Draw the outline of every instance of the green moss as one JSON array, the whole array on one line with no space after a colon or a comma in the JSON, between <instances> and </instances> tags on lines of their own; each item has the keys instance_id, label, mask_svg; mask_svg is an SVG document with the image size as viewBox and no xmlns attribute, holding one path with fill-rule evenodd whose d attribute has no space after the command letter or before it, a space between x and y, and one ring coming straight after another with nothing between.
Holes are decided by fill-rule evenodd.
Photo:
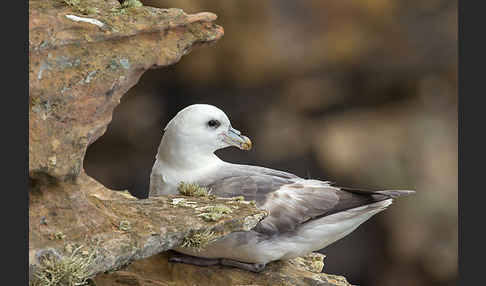
<instances>
[{"instance_id":1,"label":"green moss","mask_svg":"<svg viewBox=\"0 0 486 286\"><path fill-rule=\"evenodd\" d=\"M217 205L208 207L208 209L210 212L214 212L226 214L232 213L232 210L227 206L220 204L221 205Z\"/></svg>"},{"instance_id":2,"label":"green moss","mask_svg":"<svg viewBox=\"0 0 486 286\"><path fill-rule=\"evenodd\" d=\"M210 222L214 222L220 220L224 215L225 214L217 213L203 213L199 215L204 221Z\"/></svg>"},{"instance_id":3,"label":"green moss","mask_svg":"<svg viewBox=\"0 0 486 286\"><path fill-rule=\"evenodd\" d=\"M118 16L124 14L126 14L126 10L119 7L115 7L115 8L110 9L110 13L111 12L113 16Z\"/></svg>"},{"instance_id":4,"label":"green moss","mask_svg":"<svg viewBox=\"0 0 486 286\"><path fill-rule=\"evenodd\" d=\"M99 13L99 12L98 8L94 7L87 6L83 6L79 5L82 4L81 0L62 0L65 4L69 6L76 12L86 15L95 14Z\"/></svg>"},{"instance_id":5,"label":"green moss","mask_svg":"<svg viewBox=\"0 0 486 286\"><path fill-rule=\"evenodd\" d=\"M70 6L74 6L79 4L80 2L80 0L63 0L64 3Z\"/></svg>"},{"instance_id":6,"label":"green moss","mask_svg":"<svg viewBox=\"0 0 486 286\"><path fill-rule=\"evenodd\" d=\"M64 233L60 231L56 233L55 234L55 238L61 240L65 238L66 236L67 235L63 234Z\"/></svg>"},{"instance_id":7,"label":"green moss","mask_svg":"<svg viewBox=\"0 0 486 286\"><path fill-rule=\"evenodd\" d=\"M197 251L201 251L203 249L210 243L216 240L217 236L212 232L210 230L206 230L204 231L199 231L191 233L190 235L184 238L181 247L191 248Z\"/></svg>"},{"instance_id":8,"label":"green moss","mask_svg":"<svg viewBox=\"0 0 486 286\"><path fill-rule=\"evenodd\" d=\"M200 197L204 197L209 195L210 191L209 189L205 187L201 187L196 184L191 183L187 183L181 182L178 187L178 190L180 194L187 196Z\"/></svg>"},{"instance_id":9,"label":"green moss","mask_svg":"<svg viewBox=\"0 0 486 286\"><path fill-rule=\"evenodd\" d=\"M119 227L118 225L119 230L125 231L129 231L131 228L131 223L129 221L125 220L121 221L120 220Z\"/></svg>"},{"instance_id":10,"label":"green moss","mask_svg":"<svg viewBox=\"0 0 486 286\"><path fill-rule=\"evenodd\" d=\"M42 100L38 97L30 97L31 106L39 106L37 105L41 104Z\"/></svg>"},{"instance_id":11,"label":"green moss","mask_svg":"<svg viewBox=\"0 0 486 286\"><path fill-rule=\"evenodd\" d=\"M144 4L137 0L125 0L121 5L120 7L114 8L111 9L112 14L116 16L123 14L126 14L130 8L140 7L144 6L142 5Z\"/></svg>"},{"instance_id":12,"label":"green moss","mask_svg":"<svg viewBox=\"0 0 486 286\"><path fill-rule=\"evenodd\" d=\"M89 268L96 257L96 252L88 252L87 256L80 252L82 245L74 250L70 256L59 258L55 257L52 255L45 256L41 258L39 267L35 274L35 277L30 285L41 286L45 286L64 285L69 286L82 285L86 285L88 277L90 273Z\"/></svg>"},{"instance_id":13,"label":"green moss","mask_svg":"<svg viewBox=\"0 0 486 286\"><path fill-rule=\"evenodd\" d=\"M125 0L121 5L122 8L125 8L140 7L144 5L138 0Z\"/></svg>"},{"instance_id":14,"label":"green moss","mask_svg":"<svg viewBox=\"0 0 486 286\"><path fill-rule=\"evenodd\" d=\"M99 13L99 12L98 8L94 7L87 7L83 9L82 13L85 14L89 15L90 14L95 14Z\"/></svg>"},{"instance_id":15,"label":"green moss","mask_svg":"<svg viewBox=\"0 0 486 286\"><path fill-rule=\"evenodd\" d=\"M227 206L223 205L219 204L221 205L209 206L198 209L203 211L205 212L199 215L198 215L206 221L217 221L223 217L226 214L232 213L232 210Z\"/></svg>"}]
</instances>

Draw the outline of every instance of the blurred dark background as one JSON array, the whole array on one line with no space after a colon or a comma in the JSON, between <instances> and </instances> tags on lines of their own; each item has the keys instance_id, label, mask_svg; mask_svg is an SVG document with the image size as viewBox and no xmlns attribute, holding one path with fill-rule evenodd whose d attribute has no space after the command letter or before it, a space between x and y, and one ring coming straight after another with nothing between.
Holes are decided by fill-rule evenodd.
<instances>
[{"instance_id":1,"label":"blurred dark background","mask_svg":"<svg viewBox=\"0 0 486 286\"><path fill-rule=\"evenodd\" d=\"M327 255L324 268L325 273L344 275L352 284L366 286L457 285L457 189L457 2L447 0L409 1L375 0L324 1L176 1L148 0L143 4L163 8L182 8L187 13L209 11L218 14L217 23L225 28L225 36L213 46L195 50L169 69L149 70L122 100L106 133L89 147L84 164L87 173L108 187L119 190L127 189L137 197L147 198L150 173L165 124L183 107L196 103L208 103L218 106L228 114L234 126L252 139L254 147L249 153L232 148L217 152L226 161L266 166L291 172L303 177L330 180L346 186L416 189L418 194L398 200L386 211L375 216L352 234L321 251Z\"/></svg>"}]
</instances>

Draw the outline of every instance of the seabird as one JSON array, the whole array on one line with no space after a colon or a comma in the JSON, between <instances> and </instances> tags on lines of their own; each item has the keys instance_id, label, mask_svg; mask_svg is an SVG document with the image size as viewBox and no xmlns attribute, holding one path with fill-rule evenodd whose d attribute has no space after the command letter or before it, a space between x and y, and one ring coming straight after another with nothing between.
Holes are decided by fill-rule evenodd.
<instances>
[{"instance_id":1,"label":"seabird","mask_svg":"<svg viewBox=\"0 0 486 286\"><path fill-rule=\"evenodd\" d=\"M201 250L179 247L173 249L181 254L171 257L171 261L194 264L203 266L220 264L232 266L256 272L263 270L266 264L272 261L298 257L319 250L344 237L374 215L386 209L396 197L410 194L414 192L409 190L390 190L370 191L336 186L327 181L301 178L290 173L257 166L234 164L222 160L213 153L217 150L232 146L248 151L252 145L250 139L231 126L228 116L217 107L205 104L194 104L183 109L166 125L150 178L149 197L162 195L177 194L179 183L194 183L210 189L212 194L221 197L233 197L242 196L247 200L254 200L258 208L267 210L269 214L253 230L231 233L211 243Z\"/></svg>"}]
</instances>

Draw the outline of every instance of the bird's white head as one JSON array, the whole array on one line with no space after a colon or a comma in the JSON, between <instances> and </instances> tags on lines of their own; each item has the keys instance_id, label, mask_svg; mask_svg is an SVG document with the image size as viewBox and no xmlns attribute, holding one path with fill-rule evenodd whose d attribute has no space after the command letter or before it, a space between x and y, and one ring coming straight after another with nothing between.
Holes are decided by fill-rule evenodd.
<instances>
[{"instance_id":1,"label":"bird's white head","mask_svg":"<svg viewBox=\"0 0 486 286\"><path fill-rule=\"evenodd\" d=\"M221 110L214 106L206 104L195 104L187 107L178 112L176 116L168 123L164 130L165 131L161 146L166 143L172 145L171 148L178 146L188 152L203 154L211 154L216 150L232 146L245 150L251 149L251 142L248 137L241 135L241 132L233 128L227 115Z\"/></svg>"}]
</instances>

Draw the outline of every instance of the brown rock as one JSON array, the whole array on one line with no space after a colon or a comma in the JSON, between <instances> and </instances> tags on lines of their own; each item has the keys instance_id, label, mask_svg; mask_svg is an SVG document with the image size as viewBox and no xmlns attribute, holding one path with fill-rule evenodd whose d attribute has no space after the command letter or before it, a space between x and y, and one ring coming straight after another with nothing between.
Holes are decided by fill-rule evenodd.
<instances>
[{"instance_id":1,"label":"brown rock","mask_svg":"<svg viewBox=\"0 0 486 286\"><path fill-rule=\"evenodd\" d=\"M61 181L77 177L82 169L84 156L87 146L103 134L112 117L113 108L120 102L120 97L137 82L141 75L149 68L167 66L175 63L195 46L216 41L223 35L223 29L212 23L217 17L211 13L203 13L188 15L179 9L160 9L149 7L138 7L122 9L117 1L103 1L99 0L79 1L83 6L70 6L61 1L39 1L29 1L29 98L29 175L33 178L39 178L47 175Z\"/></svg>"},{"instance_id":2,"label":"brown rock","mask_svg":"<svg viewBox=\"0 0 486 286\"><path fill-rule=\"evenodd\" d=\"M29 208L29 263L32 269L42 264L42 260L49 254L61 260L70 255L73 249L81 247L87 256L93 255L93 259L88 266L90 276L102 272L119 268L132 260L145 258L180 245L185 237L196 231L212 231L215 237L222 236L234 231L246 231L254 227L266 214L247 202L217 198L173 196L139 200L127 194L111 191L83 173L78 179L76 183L64 182L55 185L35 184L31 186ZM198 208L218 204L224 204L237 211L226 215L216 222L207 222L199 216L201 212Z\"/></svg>"},{"instance_id":3,"label":"brown rock","mask_svg":"<svg viewBox=\"0 0 486 286\"><path fill-rule=\"evenodd\" d=\"M139 286L158 285L169 285L173 286L184 285L196 285L200 286L209 285L240 285L251 286L290 285L295 286L299 285L346 286L350 285L344 277L321 273L324 255L316 253L312 253L306 256L286 261L280 261L269 263L266 268L262 273L254 273L234 268L220 266L202 267L184 264L168 262L169 253L161 253L150 258L136 261L125 268L119 271L109 274L104 274L97 276L94 280L97 286L118 286L135 285Z\"/></svg>"}]
</instances>

